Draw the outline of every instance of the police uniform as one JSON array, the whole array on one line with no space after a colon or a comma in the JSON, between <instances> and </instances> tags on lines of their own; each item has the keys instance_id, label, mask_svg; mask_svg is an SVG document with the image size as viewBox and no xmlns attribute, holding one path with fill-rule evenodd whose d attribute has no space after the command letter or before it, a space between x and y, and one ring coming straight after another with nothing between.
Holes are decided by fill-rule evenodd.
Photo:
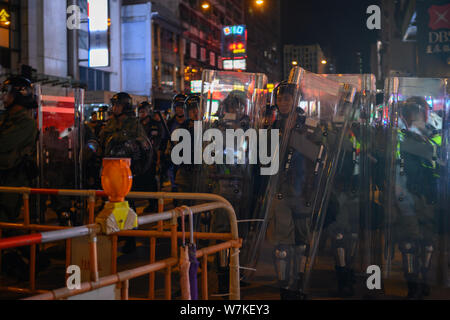
<instances>
[{"instance_id":1,"label":"police uniform","mask_svg":"<svg viewBox=\"0 0 450 320\"><path fill-rule=\"evenodd\" d=\"M196 165L192 162L194 162L194 137L195 139L194 130L194 122L190 121L191 120L186 120L184 124L178 128L184 129L189 131L191 139L191 158L192 164L181 164L178 168L176 175L175 183L178 189L178 192L187 193L191 193L195 191L194 180L198 172L201 168L201 165Z\"/></svg>"},{"instance_id":2,"label":"police uniform","mask_svg":"<svg viewBox=\"0 0 450 320\"><path fill-rule=\"evenodd\" d=\"M335 252L335 266L337 277L339 294L345 296L351 296L355 293L353 287L354 281L353 262L357 249L357 241L359 236L360 220L360 203L361 191L359 187L359 183L360 173L359 168L360 144L356 136L352 130L349 130L345 136L343 146L344 155L336 176L327 213L328 222L332 221L328 228L328 232L332 240L333 248Z\"/></svg>"},{"instance_id":3,"label":"police uniform","mask_svg":"<svg viewBox=\"0 0 450 320\"><path fill-rule=\"evenodd\" d=\"M397 243L403 257L403 271L408 287L408 298L422 298L430 293L429 280L429 271L431 267L431 261L438 233L437 218L439 210L440 192L439 187L442 163L438 162L441 145L441 136L435 133L431 134L427 128L418 128L413 120L420 115L424 115L422 120L417 123L425 126L426 116L429 106L424 102L412 98L401 105L401 114L404 118L399 121L399 128L397 132L396 169L395 173L394 198L392 210L394 243Z\"/></svg>"},{"instance_id":4,"label":"police uniform","mask_svg":"<svg viewBox=\"0 0 450 320\"><path fill-rule=\"evenodd\" d=\"M177 175L177 172L179 168L180 167L174 164L169 160L170 162L168 170L168 174L171 184L172 188L172 192L176 192L178 191L178 187L175 180ZM181 123L176 120L176 116L172 117L167 123L168 128L171 135L176 130L180 128L182 128L186 126L186 122L185 121Z\"/></svg>"},{"instance_id":5,"label":"police uniform","mask_svg":"<svg viewBox=\"0 0 450 320\"><path fill-rule=\"evenodd\" d=\"M112 117L107 123L101 132L99 136L100 143L104 156L109 156L113 147L111 143L114 139L116 142L123 141L130 139L134 139L139 137L143 137L148 138L143 128L137 119L130 116L128 116L123 119L117 119L116 117Z\"/></svg>"},{"instance_id":6,"label":"police uniform","mask_svg":"<svg viewBox=\"0 0 450 320\"><path fill-rule=\"evenodd\" d=\"M152 163L150 169L142 175L136 177L134 191L158 192L158 184L157 180L158 170L157 166L158 158L158 153L163 154L165 149L163 144L166 143L164 131L162 123L154 120L148 117L141 121L142 126L147 135L150 140L152 147L154 151L153 154ZM145 210L147 211L156 212L158 208L157 204L157 200L150 200L151 205ZM144 120L148 120L145 124Z\"/></svg>"},{"instance_id":7,"label":"police uniform","mask_svg":"<svg viewBox=\"0 0 450 320\"><path fill-rule=\"evenodd\" d=\"M334 136L332 132L318 123L306 124L303 112L296 114L296 126L291 131L285 157L285 162L281 164L278 176L277 190L271 204L268 219L268 238L274 246L273 256L280 286L280 294L282 299L300 299L304 297L303 288L305 271L310 241L312 208L316 195L318 176L318 157L326 148L327 144L332 144ZM281 136L287 119L283 118L274 122L273 129L280 129Z\"/></svg>"},{"instance_id":8,"label":"police uniform","mask_svg":"<svg viewBox=\"0 0 450 320\"><path fill-rule=\"evenodd\" d=\"M423 286L427 286L427 277L437 233L437 226L436 221L439 172L439 165L433 162L433 155L434 143L429 137L421 139L413 133L399 131L399 150L397 156L401 167L396 174L396 181L395 192L396 197L394 226L396 238L400 250L403 254L405 262L404 271L411 295L417 289L409 287L418 285L420 275ZM419 262L418 256L425 257L425 261Z\"/></svg>"},{"instance_id":9,"label":"police uniform","mask_svg":"<svg viewBox=\"0 0 450 320\"><path fill-rule=\"evenodd\" d=\"M0 124L0 186L19 187L30 186L31 182L27 169L30 163L33 163L36 153L36 144L38 133L37 127L35 121L28 115L28 111L24 109L16 111L14 107L6 111ZM21 197L17 194L3 194L0 194L0 221L15 221L19 216L21 204Z\"/></svg>"}]
</instances>

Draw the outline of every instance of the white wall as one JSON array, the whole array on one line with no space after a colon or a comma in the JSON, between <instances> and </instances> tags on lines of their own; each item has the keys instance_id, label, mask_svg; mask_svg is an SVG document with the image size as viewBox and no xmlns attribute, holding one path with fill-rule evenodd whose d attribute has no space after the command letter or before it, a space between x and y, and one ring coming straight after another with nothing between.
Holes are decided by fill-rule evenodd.
<instances>
[{"instance_id":1,"label":"white wall","mask_svg":"<svg viewBox=\"0 0 450 320\"><path fill-rule=\"evenodd\" d=\"M152 78L152 41L151 8L151 3L144 3L146 4L128 5L122 7L122 89L130 94L151 96Z\"/></svg>"},{"instance_id":2,"label":"white wall","mask_svg":"<svg viewBox=\"0 0 450 320\"><path fill-rule=\"evenodd\" d=\"M44 0L27 0L27 9L28 21L23 24L26 29L25 35L22 44L26 41L28 45L24 47L24 56L23 63L28 64L37 69L39 73L56 76L67 77L67 42L66 11L66 1Z\"/></svg>"}]
</instances>

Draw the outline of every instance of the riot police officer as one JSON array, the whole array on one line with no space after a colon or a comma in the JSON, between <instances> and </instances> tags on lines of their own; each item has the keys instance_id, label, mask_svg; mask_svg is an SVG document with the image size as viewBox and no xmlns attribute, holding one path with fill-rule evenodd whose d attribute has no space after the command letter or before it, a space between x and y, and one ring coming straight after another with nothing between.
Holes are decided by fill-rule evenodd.
<instances>
[{"instance_id":1,"label":"riot police officer","mask_svg":"<svg viewBox=\"0 0 450 320\"><path fill-rule=\"evenodd\" d=\"M248 152L240 152L235 153L234 144L232 149L227 149L230 141L225 141L223 155L224 156L223 165L219 165L208 168L209 186L209 192L221 195L231 203L235 210L238 220L245 220L249 214L252 205L253 185L252 181L247 181L245 177L252 177L251 170L255 168L249 165ZM234 90L229 93L220 105L215 116L217 119L212 125L219 130L226 136L226 131L242 129L245 133L250 127L250 118L247 113L248 110L247 95L245 91ZM228 292L229 277L229 250L225 250L218 253L216 258L218 283L218 293L221 294ZM211 219L211 226L212 232L230 232L230 227L227 215L223 210L216 210L214 215ZM238 141L237 150L244 149L239 143L245 143ZM238 165L241 161L245 165ZM228 158L232 159L231 163Z\"/></svg>"},{"instance_id":2,"label":"riot police officer","mask_svg":"<svg viewBox=\"0 0 450 320\"><path fill-rule=\"evenodd\" d=\"M144 129L134 114L131 96L127 93L122 92L113 96L111 100L112 110L112 116L100 134L99 141L102 157L131 158L131 168L134 178L132 191L141 190L143 185L142 180L147 176L152 164L153 155L153 151L151 143L147 136ZM127 253L132 251L136 248L135 238L128 238L124 250Z\"/></svg>"},{"instance_id":3,"label":"riot police officer","mask_svg":"<svg viewBox=\"0 0 450 320\"><path fill-rule=\"evenodd\" d=\"M91 118L87 125L92 131L96 137L97 137L102 129L102 122L98 120L98 116L96 111L91 114Z\"/></svg>"},{"instance_id":4,"label":"riot police officer","mask_svg":"<svg viewBox=\"0 0 450 320\"><path fill-rule=\"evenodd\" d=\"M144 129L134 115L131 96L127 93L122 92L113 96L111 100L112 108L112 116L108 121L106 125L99 134L99 143L101 150L102 157L128 157L132 159L131 167L134 177L144 173L150 168L153 152L151 143L147 136Z\"/></svg>"},{"instance_id":5,"label":"riot police officer","mask_svg":"<svg viewBox=\"0 0 450 320\"><path fill-rule=\"evenodd\" d=\"M408 289L408 299L421 298L430 294L429 279L429 273L436 240L437 230L436 214L439 209L437 205L439 191L438 187L440 176L440 165L437 161L440 147L439 141L436 137L436 132L430 131L427 125L430 107L422 97L413 97L400 104L400 113L397 149L397 166L399 166L396 176L395 194L396 198L396 215L394 228L399 248L403 258L403 270Z\"/></svg>"},{"instance_id":6,"label":"riot police officer","mask_svg":"<svg viewBox=\"0 0 450 320\"><path fill-rule=\"evenodd\" d=\"M191 159L193 162L194 156L194 140L195 136L194 131L194 125L196 121L201 121L200 112L200 95L191 95L186 99L185 104L186 109L188 114L188 118L185 123L180 127L189 131L191 139ZM193 163L189 164L181 164L177 172L175 182L178 188L178 192L189 193L194 192L195 188L194 184L194 180L197 170L200 170L201 166L197 166Z\"/></svg>"},{"instance_id":7,"label":"riot police officer","mask_svg":"<svg viewBox=\"0 0 450 320\"><path fill-rule=\"evenodd\" d=\"M31 186L32 179L37 177L38 171L35 161L36 157L36 145L38 133L37 127L35 121L29 114L29 110L37 108L37 103L32 91L31 81L23 77L11 77L2 83L0 90L0 100L3 104L6 110L0 123L0 185L5 186L18 187ZM18 218L21 206L21 197L16 194L0 194L0 221L6 221L13 222Z\"/></svg>"},{"instance_id":8,"label":"riot police officer","mask_svg":"<svg viewBox=\"0 0 450 320\"><path fill-rule=\"evenodd\" d=\"M172 103L172 112L174 115L167 123L170 136L177 129L183 126L186 120L186 116L185 101L187 97L183 94L178 94L174 96ZM168 170L168 174L171 184L172 192L177 192L177 187L175 181L176 176L178 168L179 167L170 162Z\"/></svg>"},{"instance_id":9,"label":"riot police officer","mask_svg":"<svg viewBox=\"0 0 450 320\"><path fill-rule=\"evenodd\" d=\"M151 142L154 151L153 154L152 164L149 170L143 175L136 179L136 185L140 191L146 191L157 192L158 190L157 175L159 174L159 170L161 158L161 144L163 133L163 127L160 122L155 121L151 116L152 110L152 105L148 102L142 102L138 107L139 120ZM157 209L157 200L151 200L149 206L143 212L155 212Z\"/></svg>"},{"instance_id":10,"label":"riot police officer","mask_svg":"<svg viewBox=\"0 0 450 320\"><path fill-rule=\"evenodd\" d=\"M284 166L285 170L279 173L280 187L272 205L269 226L269 237L275 246L273 255L280 287L280 296L282 300L300 299L304 297L303 292L303 280L307 258L307 251L309 243L309 228L310 208L305 204L308 191L304 189L304 183L312 178L306 174L314 171L314 163L305 158L301 153L289 147L288 163ZM293 89L287 82L281 82L274 91L274 100L278 113L278 119L272 124L272 129L279 129L282 133L286 126L287 118L291 112L294 100ZM304 117L300 108L296 121L301 123ZM311 182L308 188L312 188Z\"/></svg>"}]
</instances>

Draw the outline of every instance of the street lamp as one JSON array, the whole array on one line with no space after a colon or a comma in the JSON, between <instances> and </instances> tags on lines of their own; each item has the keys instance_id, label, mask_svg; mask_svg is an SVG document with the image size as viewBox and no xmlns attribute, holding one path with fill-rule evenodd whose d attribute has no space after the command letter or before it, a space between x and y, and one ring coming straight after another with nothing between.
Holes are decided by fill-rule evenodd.
<instances>
[{"instance_id":1,"label":"street lamp","mask_svg":"<svg viewBox=\"0 0 450 320\"><path fill-rule=\"evenodd\" d=\"M203 2L201 6L203 8L201 9L208 10L210 8L210 4L207 2Z\"/></svg>"},{"instance_id":2,"label":"street lamp","mask_svg":"<svg viewBox=\"0 0 450 320\"><path fill-rule=\"evenodd\" d=\"M298 62L296 61L292 61L292 65L295 66L299 65L298 64Z\"/></svg>"},{"instance_id":3,"label":"street lamp","mask_svg":"<svg viewBox=\"0 0 450 320\"><path fill-rule=\"evenodd\" d=\"M264 4L264 0L256 0L255 3L257 6L262 6Z\"/></svg>"},{"instance_id":4,"label":"street lamp","mask_svg":"<svg viewBox=\"0 0 450 320\"><path fill-rule=\"evenodd\" d=\"M324 59L320 62L324 65L326 65L328 63L327 60Z\"/></svg>"}]
</instances>

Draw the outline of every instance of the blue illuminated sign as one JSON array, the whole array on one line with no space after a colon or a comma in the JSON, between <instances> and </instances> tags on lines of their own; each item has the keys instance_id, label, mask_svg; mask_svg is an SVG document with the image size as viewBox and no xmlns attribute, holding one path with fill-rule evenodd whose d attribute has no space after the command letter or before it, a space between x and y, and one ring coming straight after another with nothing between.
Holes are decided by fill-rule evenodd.
<instances>
[{"instance_id":1,"label":"blue illuminated sign","mask_svg":"<svg viewBox=\"0 0 450 320\"><path fill-rule=\"evenodd\" d=\"M224 31L225 36L236 35L243 35L245 31L245 26L243 25L238 25L236 26L227 26L223 28L223 33Z\"/></svg>"}]
</instances>

